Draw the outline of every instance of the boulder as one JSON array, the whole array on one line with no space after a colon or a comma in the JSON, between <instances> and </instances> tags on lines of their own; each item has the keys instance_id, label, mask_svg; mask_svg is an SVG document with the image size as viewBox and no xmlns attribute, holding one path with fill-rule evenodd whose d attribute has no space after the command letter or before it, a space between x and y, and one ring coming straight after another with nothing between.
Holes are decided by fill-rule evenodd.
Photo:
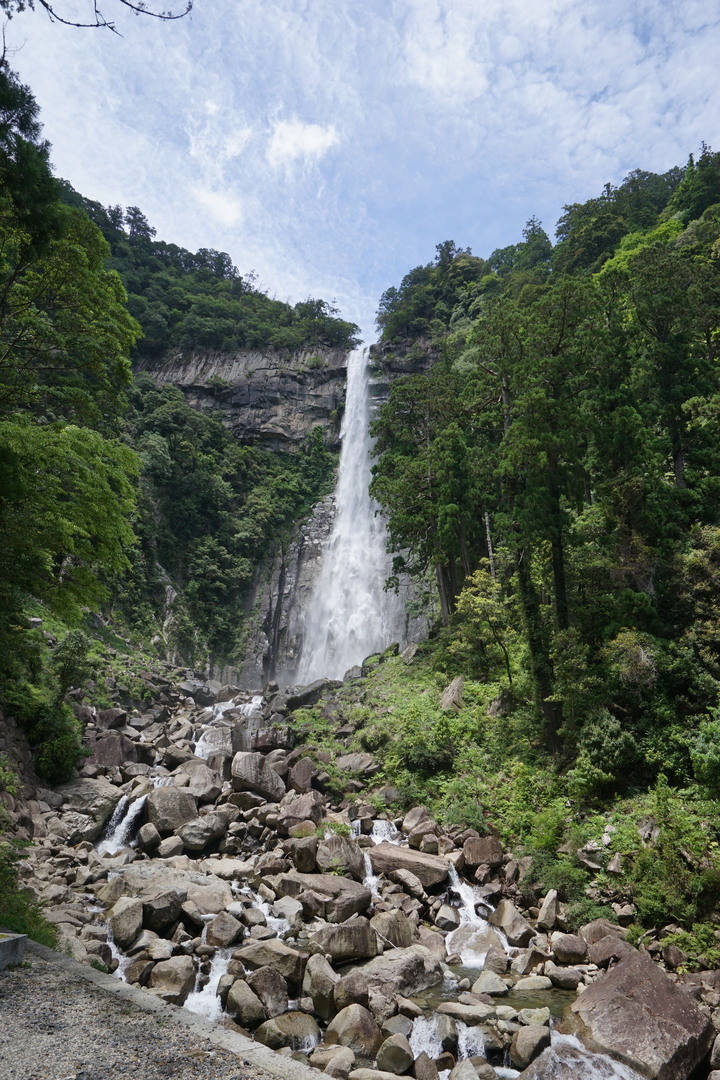
<instances>
[{"instance_id":1,"label":"boulder","mask_svg":"<svg viewBox=\"0 0 720 1080\"><path fill-rule=\"evenodd\" d=\"M266 1012L266 1016L270 1018L287 1012L288 1006L288 993L286 980L274 968L264 967L255 970L246 977L246 982L260 1000Z\"/></svg>"},{"instance_id":2,"label":"boulder","mask_svg":"<svg viewBox=\"0 0 720 1080\"><path fill-rule=\"evenodd\" d=\"M406 914L400 909L388 912L380 912L371 918L370 924L383 942L388 943L398 948L408 948L412 943L415 935L411 924Z\"/></svg>"},{"instance_id":3,"label":"boulder","mask_svg":"<svg viewBox=\"0 0 720 1080\"><path fill-rule=\"evenodd\" d=\"M369 989L367 980L361 970L356 968L351 970L339 979L334 988L334 1000L336 1013L352 1004L358 1004L364 1007L369 1007Z\"/></svg>"},{"instance_id":4,"label":"boulder","mask_svg":"<svg viewBox=\"0 0 720 1080\"><path fill-rule=\"evenodd\" d=\"M487 836L483 837L472 837L466 840L463 846L464 864L471 869L475 869L479 866L486 865L492 868L498 867L502 864L503 850L500 842L495 836Z\"/></svg>"},{"instance_id":5,"label":"boulder","mask_svg":"<svg viewBox=\"0 0 720 1080\"><path fill-rule=\"evenodd\" d=\"M312 997L314 1012L326 1021L335 1015L336 1009L334 1002L334 988L340 977L331 967L324 955L318 954L309 957L305 970L302 987L303 994Z\"/></svg>"},{"instance_id":6,"label":"boulder","mask_svg":"<svg viewBox=\"0 0 720 1080\"><path fill-rule=\"evenodd\" d=\"M331 925L319 930L312 938L322 948L324 953L330 956L333 963L340 963L355 959L368 959L378 955L378 943L377 934L365 917L357 917L340 924Z\"/></svg>"},{"instance_id":7,"label":"boulder","mask_svg":"<svg viewBox=\"0 0 720 1080\"><path fill-rule=\"evenodd\" d=\"M489 916L488 921L491 925L496 926L503 931L510 945L523 948L527 945L534 936L535 932L528 922L523 918L513 903L507 899L503 899Z\"/></svg>"},{"instance_id":8,"label":"boulder","mask_svg":"<svg viewBox=\"0 0 720 1080\"><path fill-rule=\"evenodd\" d=\"M150 822L148 822L139 829L137 836L138 844L141 849L146 852L151 852L157 849L161 842L162 837L155 826Z\"/></svg>"},{"instance_id":9,"label":"boulder","mask_svg":"<svg viewBox=\"0 0 720 1080\"><path fill-rule=\"evenodd\" d=\"M577 935L554 932L550 939L550 945L555 957L559 962L571 965L586 963L588 956L588 946L584 939Z\"/></svg>"},{"instance_id":10,"label":"boulder","mask_svg":"<svg viewBox=\"0 0 720 1080\"><path fill-rule=\"evenodd\" d=\"M181 839L186 850L196 852L202 851L216 840L225 835L227 828L227 819L223 813L211 812L187 822L177 829L177 834Z\"/></svg>"},{"instance_id":11,"label":"boulder","mask_svg":"<svg viewBox=\"0 0 720 1080\"><path fill-rule=\"evenodd\" d=\"M307 874L313 873L317 867L316 857L318 844L317 839L313 834L286 842L285 847L298 873Z\"/></svg>"},{"instance_id":12,"label":"boulder","mask_svg":"<svg viewBox=\"0 0 720 1080\"><path fill-rule=\"evenodd\" d=\"M122 792L103 778L92 779L88 778L80 778L58 786L56 792L63 797L63 812L70 811L85 815L92 820L93 824L90 831L94 832L93 836L88 835L84 837L92 842L99 837L105 825L122 797Z\"/></svg>"},{"instance_id":13,"label":"boulder","mask_svg":"<svg viewBox=\"0 0 720 1080\"><path fill-rule=\"evenodd\" d=\"M578 968L572 967L560 967L556 965L551 961L546 961L544 968L545 974L550 980L553 986L565 990L576 990L578 986L582 981L582 973Z\"/></svg>"},{"instance_id":14,"label":"boulder","mask_svg":"<svg viewBox=\"0 0 720 1080\"><path fill-rule=\"evenodd\" d=\"M161 835L166 836L177 831L181 826L197 817L197 805L195 797L186 789L173 786L168 786L153 790L147 798L147 812L149 821L153 824Z\"/></svg>"},{"instance_id":15,"label":"boulder","mask_svg":"<svg viewBox=\"0 0 720 1080\"><path fill-rule=\"evenodd\" d=\"M351 877L361 883L365 875L363 853L355 842L340 836L333 835L319 841L316 853L316 862L320 872L335 873Z\"/></svg>"},{"instance_id":16,"label":"boulder","mask_svg":"<svg viewBox=\"0 0 720 1080\"><path fill-rule=\"evenodd\" d=\"M383 842L373 847L368 852L374 874L388 873L393 870L400 869L409 870L417 877L425 889L438 885L446 880L450 865L444 858Z\"/></svg>"},{"instance_id":17,"label":"boulder","mask_svg":"<svg viewBox=\"0 0 720 1080\"><path fill-rule=\"evenodd\" d=\"M652 1080L685 1080L699 1065L710 1049L715 1033L710 1017L699 1010L684 991L677 986L644 954L636 952L621 958L616 966L598 979L573 1003L572 1008L586 1026L594 1044L633 1067Z\"/></svg>"},{"instance_id":18,"label":"boulder","mask_svg":"<svg viewBox=\"0 0 720 1080\"><path fill-rule=\"evenodd\" d=\"M239 1023L243 1028L253 1029L264 1023L267 1018L263 1004L244 979L237 979L233 984L227 995L225 1008L229 1015Z\"/></svg>"},{"instance_id":19,"label":"boulder","mask_svg":"<svg viewBox=\"0 0 720 1080\"><path fill-rule=\"evenodd\" d=\"M216 914L223 910L232 902L233 898L229 884L212 874L200 873L190 869L186 870L168 866L164 862L157 860L150 860L143 862L139 862L125 868L118 880L123 892L140 898L143 902L147 902L171 891L183 893L196 905L200 914ZM187 860L188 867L194 865Z\"/></svg>"},{"instance_id":20,"label":"boulder","mask_svg":"<svg viewBox=\"0 0 720 1080\"><path fill-rule=\"evenodd\" d=\"M112 730L103 732L90 746L92 753L86 760L86 764L102 766L108 768L117 768L138 761L138 746L126 736L117 731Z\"/></svg>"},{"instance_id":21,"label":"boulder","mask_svg":"<svg viewBox=\"0 0 720 1080\"><path fill-rule=\"evenodd\" d=\"M623 928L616 924L605 918L600 918L582 926L579 931L579 935L590 945L599 941L608 934L612 934L623 939L627 936Z\"/></svg>"},{"instance_id":22,"label":"boulder","mask_svg":"<svg viewBox=\"0 0 720 1080\"><path fill-rule=\"evenodd\" d=\"M395 1013L398 996L410 997L441 982L443 978L443 966L440 960L422 945L415 944L405 949L390 949L383 954L360 965L358 969L367 980L369 991L369 1005L376 1017L383 1021Z\"/></svg>"},{"instance_id":23,"label":"boulder","mask_svg":"<svg viewBox=\"0 0 720 1080\"><path fill-rule=\"evenodd\" d=\"M278 809L278 817L276 825L277 832L282 836L289 835L290 830L304 822L312 821L316 827L321 821L325 799L319 791L313 790L300 795L291 790L283 799Z\"/></svg>"},{"instance_id":24,"label":"boulder","mask_svg":"<svg viewBox=\"0 0 720 1080\"><path fill-rule=\"evenodd\" d=\"M124 896L119 898L111 910L109 917L110 927L114 941L123 951L129 947L140 932L143 920L143 904L138 898Z\"/></svg>"},{"instance_id":25,"label":"boulder","mask_svg":"<svg viewBox=\"0 0 720 1080\"><path fill-rule=\"evenodd\" d=\"M463 706L463 696L464 680L462 675L454 678L450 684L446 687L441 696L440 705L441 710L446 711L459 712Z\"/></svg>"},{"instance_id":26,"label":"boulder","mask_svg":"<svg viewBox=\"0 0 720 1080\"><path fill-rule=\"evenodd\" d=\"M280 875L272 880L273 888L278 895L288 895L302 899L302 894L306 892L314 894L318 899L322 910L317 912L329 922L342 923L352 915L364 912L370 904L372 899L370 890L358 882L335 875L289 873Z\"/></svg>"},{"instance_id":27,"label":"boulder","mask_svg":"<svg viewBox=\"0 0 720 1080\"><path fill-rule=\"evenodd\" d=\"M190 782L186 788L201 803L214 803L219 796L222 790L222 777L216 772L209 768L207 764L199 758L193 756L179 766L177 772L190 777Z\"/></svg>"},{"instance_id":28,"label":"boulder","mask_svg":"<svg viewBox=\"0 0 720 1080\"><path fill-rule=\"evenodd\" d=\"M553 984L551 979L547 976L541 975L529 975L519 979L512 989L516 992L532 992L543 991L551 989Z\"/></svg>"},{"instance_id":29,"label":"boulder","mask_svg":"<svg viewBox=\"0 0 720 1080\"><path fill-rule=\"evenodd\" d=\"M143 903L143 925L153 931L160 931L176 922L181 916L182 905L188 897L184 891L171 890L152 897Z\"/></svg>"},{"instance_id":30,"label":"boulder","mask_svg":"<svg viewBox=\"0 0 720 1080\"><path fill-rule=\"evenodd\" d=\"M588 961L602 968L606 968L610 962L618 960L621 956L633 953L635 949L627 941L615 934L607 934L598 941L588 945Z\"/></svg>"},{"instance_id":31,"label":"boulder","mask_svg":"<svg viewBox=\"0 0 720 1080\"><path fill-rule=\"evenodd\" d=\"M502 996L508 994L508 986L499 975L491 971L483 971L478 978L472 985L472 993L476 995L485 994L492 996Z\"/></svg>"},{"instance_id":32,"label":"boulder","mask_svg":"<svg viewBox=\"0 0 720 1080\"><path fill-rule=\"evenodd\" d=\"M195 969L191 956L176 956L156 964L150 973L148 983L149 987L157 992L167 1002L177 1005L182 1005L194 988L195 982Z\"/></svg>"},{"instance_id":33,"label":"boulder","mask_svg":"<svg viewBox=\"0 0 720 1080\"><path fill-rule=\"evenodd\" d=\"M414 1069L414 1077L418 1080L439 1080L439 1073L434 1061L428 1055L424 1050L415 1060Z\"/></svg>"},{"instance_id":34,"label":"boulder","mask_svg":"<svg viewBox=\"0 0 720 1080\"><path fill-rule=\"evenodd\" d=\"M414 1055L407 1038L401 1034L395 1034L384 1040L377 1053L377 1066L379 1070L388 1072L395 1075L401 1075L409 1070L414 1061Z\"/></svg>"},{"instance_id":35,"label":"boulder","mask_svg":"<svg viewBox=\"0 0 720 1080\"><path fill-rule=\"evenodd\" d=\"M271 802L279 802L287 792L284 782L272 768L267 764L263 755L259 753L245 752L237 752L233 759L231 769L232 789L237 792L248 791L257 793Z\"/></svg>"},{"instance_id":36,"label":"boulder","mask_svg":"<svg viewBox=\"0 0 720 1080\"><path fill-rule=\"evenodd\" d=\"M339 770L351 772L363 773L372 768L373 762L373 756L368 753L358 752L339 756L334 763Z\"/></svg>"},{"instance_id":37,"label":"boulder","mask_svg":"<svg viewBox=\"0 0 720 1080\"><path fill-rule=\"evenodd\" d=\"M337 1044L349 1047L358 1056L373 1059L384 1040L381 1030L370 1012L360 1004L352 1004L339 1012L329 1024L325 1034L325 1042L330 1045Z\"/></svg>"},{"instance_id":38,"label":"boulder","mask_svg":"<svg viewBox=\"0 0 720 1080\"><path fill-rule=\"evenodd\" d=\"M206 944L226 949L243 936L244 930L243 924L227 912L223 911L218 914L209 924L207 928Z\"/></svg>"},{"instance_id":39,"label":"boulder","mask_svg":"<svg viewBox=\"0 0 720 1080\"><path fill-rule=\"evenodd\" d=\"M549 1046L551 1040L549 1028L537 1026L524 1026L514 1034L510 1049L510 1057L512 1065L518 1069L523 1070Z\"/></svg>"},{"instance_id":40,"label":"boulder","mask_svg":"<svg viewBox=\"0 0 720 1080\"><path fill-rule=\"evenodd\" d=\"M311 790L312 782L313 778L317 775L317 767L310 757L301 757L289 771L288 776L288 787L298 794L302 794Z\"/></svg>"},{"instance_id":41,"label":"boulder","mask_svg":"<svg viewBox=\"0 0 720 1080\"><path fill-rule=\"evenodd\" d=\"M303 1012L288 1012L283 1015L272 1018L261 1025L255 1033L255 1039L274 1050L278 1050L287 1047L295 1051L310 1049L320 1041L320 1032L317 1024L313 1017Z\"/></svg>"},{"instance_id":42,"label":"boulder","mask_svg":"<svg viewBox=\"0 0 720 1080\"><path fill-rule=\"evenodd\" d=\"M544 932L550 932L554 929L558 911L558 895L556 890L552 889L546 894L542 902L536 923L536 930Z\"/></svg>"},{"instance_id":43,"label":"boulder","mask_svg":"<svg viewBox=\"0 0 720 1080\"><path fill-rule=\"evenodd\" d=\"M435 917L435 924L442 930L451 932L459 927L460 923L460 916L458 910L447 904L443 904L440 908Z\"/></svg>"},{"instance_id":44,"label":"boulder","mask_svg":"<svg viewBox=\"0 0 720 1080\"><path fill-rule=\"evenodd\" d=\"M241 962L246 969L255 969L269 966L278 972L286 981L291 993L296 994L300 991L303 979L306 957L275 938L271 938L267 940L253 942L234 952L233 957Z\"/></svg>"}]
</instances>

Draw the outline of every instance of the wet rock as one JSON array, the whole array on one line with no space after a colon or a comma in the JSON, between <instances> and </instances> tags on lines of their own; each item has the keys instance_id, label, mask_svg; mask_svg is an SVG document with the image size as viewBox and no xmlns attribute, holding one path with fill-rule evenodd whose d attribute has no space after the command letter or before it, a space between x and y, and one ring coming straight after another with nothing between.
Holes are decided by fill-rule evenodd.
<instances>
[{"instance_id":1,"label":"wet rock","mask_svg":"<svg viewBox=\"0 0 720 1080\"><path fill-rule=\"evenodd\" d=\"M549 977L541 975L529 975L520 979L513 987L514 991L523 992L533 992L549 990L553 984Z\"/></svg>"},{"instance_id":2,"label":"wet rock","mask_svg":"<svg viewBox=\"0 0 720 1080\"><path fill-rule=\"evenodd\" d=\"M459 912L454 908L447 904L443 904L438 911L435 917L435 924L442 930L450 932L456 929L460 924L460 919Z\"/></svg>"},{"instance_id":3,"label":"wet rock","mask_svg":"<svg viewBox=\"0 0 720 1080\"><path fill-rule=\"evenodd\" d=\"M416 1080L439 1080L439 1073L437 1067L432 1059L424 1051L415 1059L413 1074Z\"/></svg>"},{"instance_id":4,"label":"wet rock","mask_svg":"<svg viewBox=\"0 0 720 1080\"><path fill-rule=\"evenodd\" d=\"M358 1004L353 1004L340 1011L330 1023L325 1034L325 1042L330 1045L337 1044L349 1047L358 1056L373 1059L383 1041L382 1033L369 1010Z\"/></svg>"},{"instance_id":5,"label":"wet rock","mask_svg":"<svg viewBox=\"0 0 720 1080\"><path fill-rule=\"evenodd\" d=\"M146 803L148 818L161 835L165 836L171 833L175 833L181 826L197 817L197 805L195 797L186 789L173 786L169 786L155 789L151 792Z\"/></svg>"},{"instance_id":6,"label":"wet rock","mask_svg":"<svg viewBox=\"0 0 720 1080\"><path fill-rule=\"evenodd\" d=\"M660 1080L685 1080L701 1062L709 1050L715 1034L710 1018L647 957L637 951L621 958L617 965L587 988L571 1007L586 1026L595 1044L639 1070L646 1076Z\"/></svg>"},{"instance_id":7,"label":"wet rock","mask_svg":"<svg viewBox=\"0 0 720 1080\"><path fill-rule=\"evenodd\" d=\"M231 769L233 791L250 791L259 794L271 802L279 802L286 793L285 784L273 769L266 764L264 756L260 753L244 752L238 752L233 759Z\"/></svg>"},{"instance_id":8,"label":"wet rock","mask_svg":"<svg viewBox=\"0 0 720 1080\"><path fill-rule=\"evenodd\" d=\"M472 989L472 993L477 995L484 994L488 994L492 996L500 996L508 994L508 986L500 976L490 971L483 971L478 978L473 984Z\"/></svg>"},{"instance_id":9,"label":"wet rock","mask_svg":"<svg viewBox=\"0 0 720 1080\"><path fill-rule=\"evenodd\" d=\"M306 1050L317 1044L320 1040L320 1032L317 1024L313 1017L303 1012L288 1012L283 1015L275 1017L267 1021L258 1028L255 1034L257 1040L274 1050L278 1050L287 1046L293 1050Z\"/></svg>"}]
</instances>

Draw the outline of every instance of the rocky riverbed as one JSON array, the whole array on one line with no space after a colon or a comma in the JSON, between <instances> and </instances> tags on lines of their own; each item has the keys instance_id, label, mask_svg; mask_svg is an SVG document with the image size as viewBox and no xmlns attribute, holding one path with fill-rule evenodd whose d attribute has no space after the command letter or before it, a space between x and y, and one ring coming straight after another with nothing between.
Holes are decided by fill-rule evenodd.
<instances>
[{"instance_id":1,"label":"rocky riverbed","mask_svg":"<svg viewBox=\"0 0 720 1080\"><path fill-rule=\"evenodd\" d=\"M281 693L275 685L256 695L191 679L159 686L157 703L143 711L122 706L99 711L81 703L92 752L78 778L52 791L42 790L23 807L11 807L19 825L35 835L23 872L59 929L62 947L80 961L105 969L161 999L227 1025L282 1053L301 1055L326 1075L357 1080L384 1080L406 1074L419 1080L521 1077L657 1077L661 1080L706 1076L720 1061L720 971L682 978L672 971L672 957L631 947L621 925L599 919L571 934L553 891L525 907L527 862L504 851L498 839L469 829L444 829L420 806L396 818L385 809L396 801L392 789L377 789L372 755L346 752L352 730L337 716L337 753L295 744L288 719L294 710L332 696L334 685L323 682Z\"/></svg>"}]
</instances>

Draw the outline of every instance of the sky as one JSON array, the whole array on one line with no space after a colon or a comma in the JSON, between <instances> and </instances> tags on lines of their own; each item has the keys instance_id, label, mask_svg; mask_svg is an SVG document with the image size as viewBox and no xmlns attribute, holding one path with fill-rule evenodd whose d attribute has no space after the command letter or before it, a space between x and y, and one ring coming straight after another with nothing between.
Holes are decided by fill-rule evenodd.
<instances>
[{"instance_id":1,"label":"sky","mask_svg":"<svg viewBox=\"0 0 720 1080\"><path fill-rule=\"evenodd\" d=\"M359 323L370 342L379 296L414 267L433 260L436 244L449 239L481 256L520 239L527 218L538 216L552 238L564 204L584 201L637 168L660 172L686 161L703 140L718 149L720 117L720 5L709 0L260 0L196 0L191 16L169 23L131 14L115 0L102 0L101 9L120 31L74 29L50 21L43 10L17 15L6 29L10 63L35 93L56 172L86 196L106 204L139 205L162 239L188 248L211 247L228 252L243 275L253 269L266 292L292 303L313 296L336 302L344 317ZM88 18L90 0L56 0L57 14Z\"/></svg>"}]
</instances>

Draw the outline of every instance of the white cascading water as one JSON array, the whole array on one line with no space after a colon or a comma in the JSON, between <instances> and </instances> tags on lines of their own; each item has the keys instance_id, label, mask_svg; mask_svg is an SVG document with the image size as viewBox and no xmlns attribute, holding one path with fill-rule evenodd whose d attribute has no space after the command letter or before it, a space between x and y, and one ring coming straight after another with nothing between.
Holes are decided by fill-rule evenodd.
<instances>
[{"instance_id":1,"label":"white cascading water","mask_svg":"<svg viewBox=\"0 0 720 1080\"><path fill-rule=\"evenodd\" d=\"M447 936L446 943L448 954L456 953L460 955L463 965L472 968L482 969L489 949L497 944L508 952L509 946L504 934L497 928L490 925L483 917L478 915L476 909L482 902L472 885L461 880L455 867L451 866L449 870L449 886L460 897L461 905L459 909L460 919L460 927Z\"/></svg>"},{"instance_id":2,"label":"white cascading water","mask_svg":"<svg viewBox=\"0 0 720 1080\"><path fill-rule=\"evenodd\" d=\"M304 630L302 647L295 678L298 683L308 683L320 677L341 679L347 670L358 664L369 654L382 650L402 636L404 616L402 601L392 592L385 592L384 583L390 572L390 561L386 553L386 528L368 491L371 478L371 440L369 432L368 349L357 349L348 359L345 411L341 431L342 446L335 499L336 509L332 532L323 554L320 571L303 618Z\"/></svg>"},{"instance_id":3,"label":"white cascading water","mask_svg":"<svg viewBox=\"0 0 720 1080\"><path fill-rule=\"evenodd\" d=\"M103 837L96 846L97 855L114 855L118 853L124 848L129 846L137 830L147 796L144 795L131 802L124 796L120 801L104 832Z\"/></svg>"}]
</instances>

